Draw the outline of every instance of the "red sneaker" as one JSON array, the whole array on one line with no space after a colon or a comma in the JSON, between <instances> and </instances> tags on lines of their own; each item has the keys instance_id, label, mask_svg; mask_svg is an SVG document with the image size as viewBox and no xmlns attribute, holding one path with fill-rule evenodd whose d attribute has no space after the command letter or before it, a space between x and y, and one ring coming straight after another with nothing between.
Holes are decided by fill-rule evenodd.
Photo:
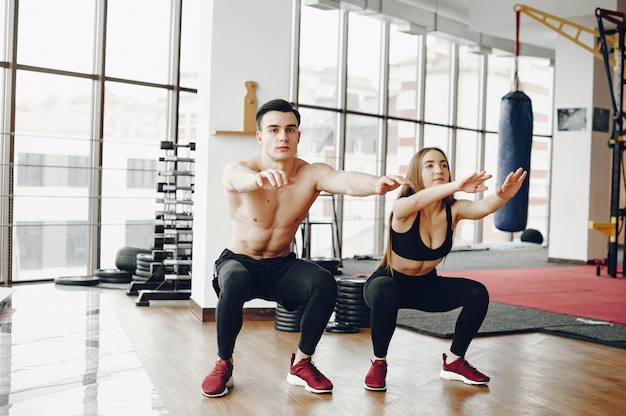
<instances>
[{"instance_id":1,"label":"red sneaker","mask_svg":"<svg viewBox=\"0 0 626 416\"><path fill-rule=\"evenodd\" d=\"M216 362L216 364L212 371L204 378L202 385L202 394L208 397L220 397L225 395L229 392L228 387L232 387L234 383L232 375L233 370L233 366L231 362L220 358Z\"/></svg>"},{"instance_id":2,"label":"red sneaker","mask_svg":"<svg viewBox=\"0 0 626 416\"><path fill-rule=\"evenodd\" d=\"M467 384L478 385L482 385L487 384L491 378L480 372L465 360L463 357L459 358L450 364L446 364L446 354L443 354L443 367L440 373L440 376L445 379L462 381Z\"/></svg>"},{"instance_id":3,"label":"red sneaker","mask_svg":"<svg viewBox=\"0 0 626 416\"><path fill-rule=\"evenodd\" d=\"M385 380L387 371L387 362L384 360L371 360L372 364L369 371L366 376L365 381L365 389L373 391L386 391L386 384Z\"/></svg>"},{"instance_id":4,"label":"red sneaker","mask_svg":"<svg viewBox=\"0 0 626 416\"><path fill-rule=\"evenodd\" d=\"M333 386L332 382L323 375L314 365L310 357L299 361L294 367L293 363L296 355L292 353L291 360L290 372L287 377L287 382L290 384L300 386L304 386L305 390L315 393L328 393L332 392Z\"/></svg>"}]
</instances>

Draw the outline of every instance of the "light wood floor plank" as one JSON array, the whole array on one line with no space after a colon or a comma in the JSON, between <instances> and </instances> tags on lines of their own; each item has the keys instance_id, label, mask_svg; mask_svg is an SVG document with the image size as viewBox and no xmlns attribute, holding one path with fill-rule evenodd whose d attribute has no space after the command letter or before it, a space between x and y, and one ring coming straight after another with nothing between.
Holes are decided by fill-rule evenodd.
<instances>
[{"instance_id":1,"label":"light wood floor plank","mask_svg":"<svg viewBox=\"0 0 626 416\"><path fill-rule=\"evenodd\" d=\"M626 407L626 350L538 333L475 338L466 358L480 370L493 377L488 387L470 386L440 378L441 356L449 347L449 341L401 329L396 330L389 352L388 392L371 392L364 389L363 382L372 355L369 329L363 329L357 334L324 334L313 359L318 368L333 381L335 388L333 394L317 395L286 383L290 354L296 349L299 333L275 331L272 321L246 321L236 344L234 375L236 385L227 396L213 400L201 395L200 384L216 360L215 323L201 323L189 310L187 301L152 301L150 307L139 307L121 289L106 292L159 394L173 415L427 415L595 415L602 416L623 415Z\"/></svg>"}]
</instances>

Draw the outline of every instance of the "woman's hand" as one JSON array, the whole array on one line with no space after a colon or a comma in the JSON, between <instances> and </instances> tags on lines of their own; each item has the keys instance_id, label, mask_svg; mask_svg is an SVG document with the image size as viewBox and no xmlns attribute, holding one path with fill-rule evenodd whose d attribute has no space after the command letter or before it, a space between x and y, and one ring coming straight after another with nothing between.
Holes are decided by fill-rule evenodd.
<instances>
[{"instance_id":1,"label":"woman's hand","mask_svg":"<svg viewBox=\"0 0 626 416\"><path fill-rule=\"evenodd\" d=\"M496 189L496 195L501 198L506 199L511 199L518 192L522 185L527 175L527 171L524 170L520 167L514 172L509 173L500 187Z\"/></svg>"},{"instance_id":2,"label":"woman's hand","mask_svg":"<svg viewBox=\"0 0 626 416\"><path fill-rule=\"evenodd\" d=\"M484 182L492 177L492 174L487 174L485 170L473 173L462 179L457 181L457 187L458 191L462 191L468 193L472 193L483 192L489 188L483 184Z\"/></svg>"}]
</instances>

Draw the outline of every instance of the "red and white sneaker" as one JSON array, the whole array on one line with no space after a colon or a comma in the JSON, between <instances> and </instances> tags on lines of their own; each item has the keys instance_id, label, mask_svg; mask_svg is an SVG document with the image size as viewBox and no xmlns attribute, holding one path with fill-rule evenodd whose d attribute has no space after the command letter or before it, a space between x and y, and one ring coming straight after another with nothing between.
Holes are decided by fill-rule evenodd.
<instances>
[{"instance_id":1,"label":"red and white sneaker","mask_svg":"<svg viewBox=\"0 0 626 416\"><path fill-rule=\"evenodd\" d=\"M463 357L459 358L450 364L446 364L446 354L443 354L443 367L440 373L440 377L449 380L456 380L461 381L467 384L478 385L485 385L490 381L490 377L487 376L479 371L465 360Z\"/></svg>"},{"instance_id":2,"label":"red and white sneaker","mask_svg":"<svg viewBox=\"0 0 626 416\"><path fill-rule=\"evenodd\" d=\"M205 396L214 398L215 397L220 397L225 395L229 392L228 387L232 387L234 383L232 375L233 370L233 366L231 362L220 358L216 362L216 364L212 371L204 378L202 385L202 392Z\"/></svg>"},{"instance_id":3,"label":"red and white sneaker","mask_svg":"<svg viewBox=\"0 0 626 416\"><path fill-rule=\"evenodd\" d=\"M321 373L314 365L310 357L300 360L294 367L293 363L296 355L292 353L290 371L287 377L287 383L298 386L304 386L305 390L315 393L328 393L332 392L333 386L332 382Z\"/></svg>"},{"instance_id":4,"label":"red and white sneaker","mask_svg":"<svg viewBox=\"0 0 626 416\"><path fill-rule=\"evenodd\" d=\"M372 363L370 369L367 374L365 380L365 389L373 391L386 391L386 382L387 364L386 360L371 360Z\"/></svg>"}]
</instances>

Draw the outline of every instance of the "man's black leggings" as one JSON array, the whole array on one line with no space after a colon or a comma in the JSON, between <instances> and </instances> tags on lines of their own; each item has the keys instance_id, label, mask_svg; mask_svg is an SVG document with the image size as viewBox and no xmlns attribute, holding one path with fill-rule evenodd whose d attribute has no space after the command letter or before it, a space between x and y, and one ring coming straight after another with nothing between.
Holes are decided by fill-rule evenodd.
<instances>
[{"instance_id":1,"label":"man's black leggings","mask_svg":"<svg viewBox=\"0 0 626 416\"><path fill-rule=\"evenodd\" d=\"M388 269L378 268L364 284L364 298L371 311L371 334L375 356L379 358L386 357L389 345L396 326L397 315L400 308L407 308L430 312L446 312L462 307L456 322L452 345L450 351L459 356L464 357L470 343L477 333L487 313L489 302L489 295L485 286L479 282L464 278L442 277L437 275L436 269L424 276L408 276L395 271L391 277Z\"/></svg>"},{"instance_id":2,"label":"man's black leggings","mask_svg":"<svg viewBox=\"0 0 626 416\"><path fill-rule=\"evenodd\" d=\"M317 264L297 258L294 252L284 257L257 260L247 256L234 253L226 249L215 262L213 286L218 294L216 313L218 356L223 359L230 359L233 353L236 339L242 327L243 319L243 306L246 301L256 298L277 302L289 311L296 310L300 304L307 304L301 319L299 350L308 355L313 355L335 307L337 288L336 280L330 272Z\"/></svg>"}]
</instances>

